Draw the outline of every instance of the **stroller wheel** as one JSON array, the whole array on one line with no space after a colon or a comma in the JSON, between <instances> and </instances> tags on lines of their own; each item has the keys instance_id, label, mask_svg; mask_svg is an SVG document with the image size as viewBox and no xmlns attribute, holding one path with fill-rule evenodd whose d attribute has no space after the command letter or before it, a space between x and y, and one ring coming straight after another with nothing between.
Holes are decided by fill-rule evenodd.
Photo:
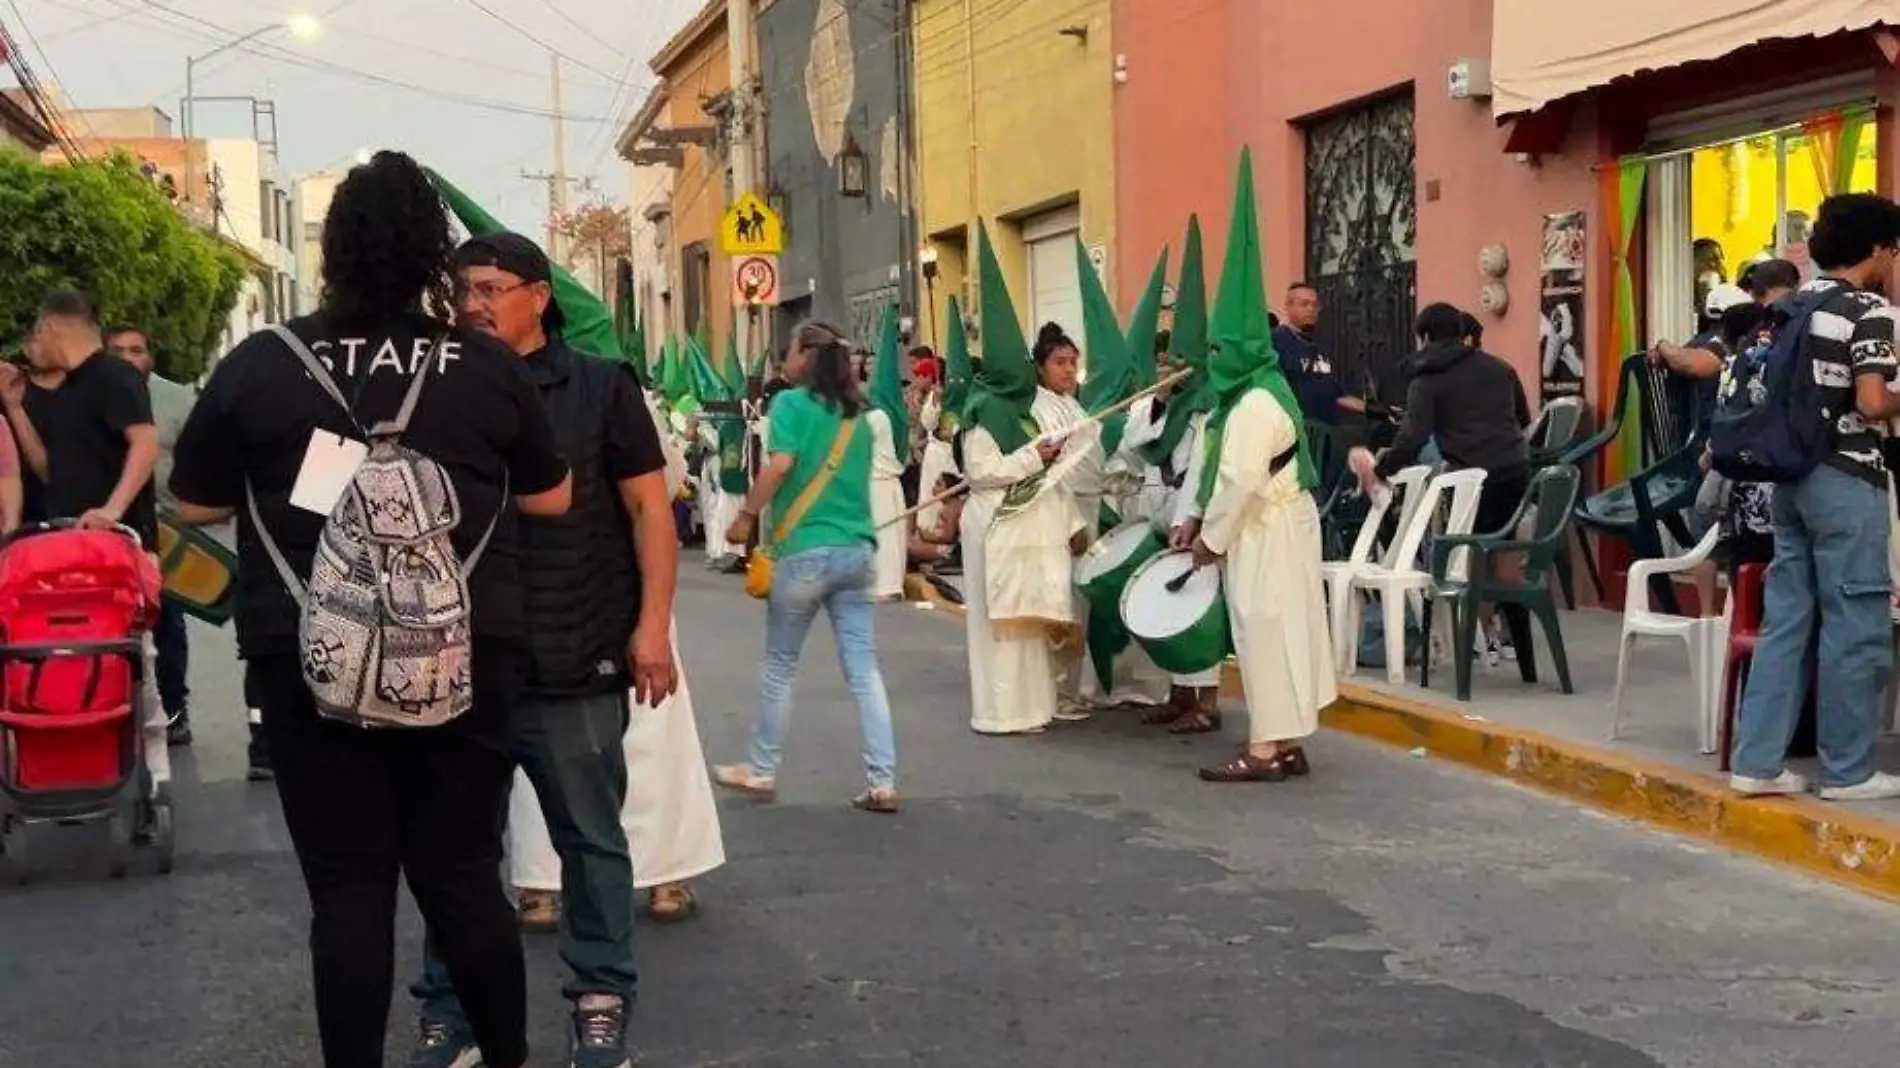
<instances>
[{"instance_id":1,"label":"stroller wheel","mask_svg":"<svg viewBox=\"0 0 1900 1068\"><path fill-rule=\"evenodd\" d=\"M115 880L125 878L129 868L129 860L135 849L138 809L133 807L116 812L107 820L108 838L108 850L105 860L105 871L108 877Z\"/></svg>"}]
</instances>

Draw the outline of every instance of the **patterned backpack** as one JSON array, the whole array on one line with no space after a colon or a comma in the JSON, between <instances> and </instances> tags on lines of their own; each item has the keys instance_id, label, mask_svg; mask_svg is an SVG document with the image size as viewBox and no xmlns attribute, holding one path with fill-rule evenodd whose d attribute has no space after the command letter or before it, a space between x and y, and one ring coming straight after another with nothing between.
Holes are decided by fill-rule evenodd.
<instances>
[{"instance_id":1,"label":"patterned backpack","mask_svg":"<svg viewBox=\"0 0 1900 1068\"><path fill-rule=\"evenodd\" d=\"M441 345L440 338L417 369L396 418L363 431L369 451L328 518L317 547L306 589L264 527L254 493L249 494L250 516L269 557L302 610L299 633L302 669L320 715L365 727L436 727L458 718L472 705L469 575L479 563L499 520L499 510L466 562L458 559L450 537L463 517L452 482L437 462L401 444ZM271 328L302 361L312 377L356 422L351 407L324 366L301 340L280 325Z\"/></svg>"}]
</instances>

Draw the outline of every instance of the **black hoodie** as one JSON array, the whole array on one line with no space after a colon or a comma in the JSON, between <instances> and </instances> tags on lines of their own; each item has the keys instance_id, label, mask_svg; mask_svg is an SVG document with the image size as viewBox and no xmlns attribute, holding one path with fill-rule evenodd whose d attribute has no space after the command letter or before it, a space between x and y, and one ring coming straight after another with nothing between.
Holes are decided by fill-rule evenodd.
<instances>
[{"instance_id":1,"label":"black hoodie","mask_svg":"<svg viewBox=\"0 0 1900 1068\"><path fill-rule=\"evenodd\" d=\"M1388 478L1414 461L1425 444L1434 438L1449 466L1497 471L1528 464L1528 450L1524 432L1531 420L1524 390L1514 370L1500 358L1454 341L1429 344L1416 358L1404 419L1396 441L1380 459L1377 469L1381 478Z\"/></svg>"}]
</instances>

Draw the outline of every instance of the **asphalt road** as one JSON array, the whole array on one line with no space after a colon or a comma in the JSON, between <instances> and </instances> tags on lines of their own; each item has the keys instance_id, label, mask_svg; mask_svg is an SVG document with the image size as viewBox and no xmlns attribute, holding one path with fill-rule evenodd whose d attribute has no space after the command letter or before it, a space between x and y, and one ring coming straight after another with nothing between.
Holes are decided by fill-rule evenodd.
<instances>
[{"instance_id":1,"label":"asphalt road","mask_svg":"<svg viewBox=\"0 0 1900 1068\"><path fill-rule=\"evenodd\" d=\"M822 627L808 650L777 807L726 806L727 867L700 881L704 915L683 928L642 928L643 993L636 1029L648 1068L939 1065L948 1068L1149 1068L1156 1065L1620 1068L1643 1065L1779 1068L1885 1062L1900 1034L1900 909L1391 750L1328 735L1313 743L1314 778L1281 786L1206 787L1191 772L1232 742L1163 739L1127 720L1086 724L1033 739L981 739L968 732L960 627L912 608L892 607L879 618L883 660L898 723L905 811L893 819L856 813L845 804L859 784L855 719ZM317 1065L304 944L305 900L270 789L243 783L243 730L228 636L202 629L193 634L198 748L180 763L182 853L174 876L112 883L77 875L0 894L0 1068ZM689 568L680 610L682 642L709 757L735 756L754 697L763 618L736 583ZM559 965L550 939L529 942L538 1064L560 1064ZM412 1008L399 990L392 1015L392 1065L405 1046Z\"/></svg>"}]
</instances>

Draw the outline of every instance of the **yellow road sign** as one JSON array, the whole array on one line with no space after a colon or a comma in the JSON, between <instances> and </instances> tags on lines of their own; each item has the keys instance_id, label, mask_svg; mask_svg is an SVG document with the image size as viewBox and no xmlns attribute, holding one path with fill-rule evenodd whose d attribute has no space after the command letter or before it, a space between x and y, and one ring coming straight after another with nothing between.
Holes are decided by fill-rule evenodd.
<instances>
[{"instance_id":1,"label":"yellow road sign","mask_svg":"<svg viewBox=\"0 0 1900 1068\"><path fill-rule=\"evenodd\" d=\"M740 197L725 213L720 229L722 251L729 256L764 255L777 255L783 251L783 224L777 214L758 196L749 193Z\"/></svg>"}]
</instances>

